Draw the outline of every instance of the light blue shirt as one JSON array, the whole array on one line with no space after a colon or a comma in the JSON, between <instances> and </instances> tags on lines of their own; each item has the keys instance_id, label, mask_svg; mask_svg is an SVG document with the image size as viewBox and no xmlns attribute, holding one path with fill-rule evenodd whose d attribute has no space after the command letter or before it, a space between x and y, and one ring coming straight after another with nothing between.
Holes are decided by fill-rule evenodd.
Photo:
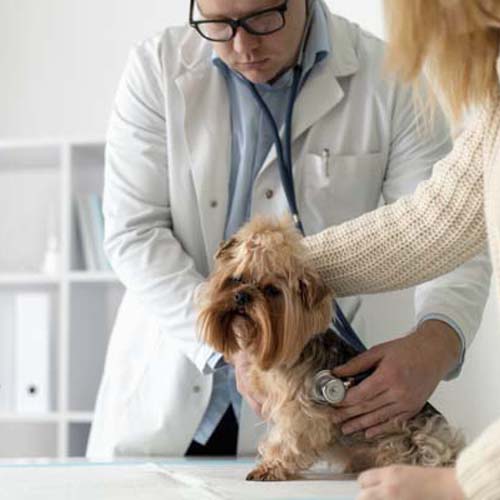
<instances>
[{"instance_id":1,"label":"light blue shirt","mask_svg":"<svg viewBox=\"0 0 500 500\"><path fill-rule=\"evenodd\" d=\"M225 239L229 238L236 231L249 219L251 211L251 197L255 179L263 163L273 144L274 139L271 128L260 107L239 74L234 72L219 58L214 54L213 63L220 69L226 80L230 102L232 138L231 155L231 169L229 183L229 200L225 231ZM232 404L237 420L241 410L241 397L236 388L234 368L224 363L220 354L216 353L208 360L209 368L214 369L212 396L203 419L194 436L194 440L201 444L206 444L230 404ZM330 53L330 42L326 17L318 3L313 0L309 2L310 13L308 35L305 41L301 58L302 72L301 81L302 85L313 69ZM293 78L293 70L289 70L271 84L257 84L256 88L269 108L280 131L282 127L290 95Z\"/></svg>"}]
</instances>

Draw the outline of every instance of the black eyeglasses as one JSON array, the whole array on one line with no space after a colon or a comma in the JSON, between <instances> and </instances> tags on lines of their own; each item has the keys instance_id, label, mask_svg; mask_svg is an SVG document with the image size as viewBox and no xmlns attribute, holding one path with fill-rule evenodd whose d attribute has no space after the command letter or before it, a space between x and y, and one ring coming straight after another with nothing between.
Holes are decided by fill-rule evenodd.
<instances>
[{"instance_id":1,"label":"black eyeglasses","mask_svg":"<svg viewBox=\"0 0 500 500\"><path fill-rule=\"evenodd\" d=\"M195 0L191 0L190 9L190 16L189 23L205 39L216 42L227 42L235 37L238 27L241 27L251 34L261 36L270 34L280 30L285 26L285 13L287 9L288 0L286 0L278 6L262 10L238 19L210 20L194 20L193 16Z\"/></svg>"}]
</instances>

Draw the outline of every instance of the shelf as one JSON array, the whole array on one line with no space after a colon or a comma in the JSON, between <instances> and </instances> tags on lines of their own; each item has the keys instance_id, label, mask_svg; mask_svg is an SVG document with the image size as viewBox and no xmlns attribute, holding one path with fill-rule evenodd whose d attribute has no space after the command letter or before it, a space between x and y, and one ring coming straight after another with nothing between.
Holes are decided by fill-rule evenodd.
<instances>
[{"instance_id":1,"label":"shelf","mask_svg":"<svg viewBox=\"0 0 500 500\"><path fill-rule=\"evenodd\" d=\"M69 273L69 281L75 283L119 283L117 276L111 271L107 272L105 271L99 272L91 271L77 271Z\"/></svg>"},{"instance_id":2,"label":"shelf","mask_svg":"<svg viewBox=\"0 0 500 500\"><path fill-rule=\"evenodd\" d=\"M67 414L66 413L65 419L72 423L91 423L93 418L93 413L89 412L71 412Z\"/></svg>"},{"instance_id":3,"label":"shelf","mask_svg":"<svg viewBox=\"0 0 500 500\"><path fill-rule=\"evenodd\" d=\"M0 286L32 285L44 286L47 285L53 285L57 284L60 280L60 276L54 275L46 275L38 273L0 273Z\"/></svg>"},{"instance_id":4,"label":"shelf","mask_svg":"<svg viewBox=\"0 0 500 500\"><path fill-rule=\"evenodd\" d=\"M47 421L43 422L35 421L11 421L9 422L2 422L0 429L0 458L26 458L49 457L57 456L58 422Z\"/></svg>"},{"instance_id":5,"label":"shelf","mask_svg":"<svg viewBox=\"0 0 500 500\"><path fill-rule=\"evenodd\" d=\"M15 423L52 423L57 422L61 420L60 415L56 413L36 414L27 414L12 412L6 412L4 413L0 413L0 423L8 422Z\"/></svg>"},{"instance_id":6,"label":"shelf","mask_svg":"<svg viewBox=\"0 0 500 500\"><path fill-rule=\"evenodd\" d=\"M0 150L0 207L2 211L2 222L0 226L0 240L2 244L0 255L0 273L36 274L41 272L48 241L55 240L57 245L61 240L61 229L62 172L60 161L53 158L46 158L37 156L37 150L14 153L15 152Z\"/></svg>"},{"instance_id":7,"label":"shelf","mask_svg":"<svg viewBox=\"0 0 500 500\"><path fill-rule=\"evenodd\" d=\"M16 143L8 144L0 142L0 168L12 169L29 168L52 167L60 165L60 149L59 145L50 143L34 143L28 146L21 143L15 144Z\"/></svg>"},{"instance_id":8,"label":"shelf","mask_svg":"<svg viewBox=\"0 0 500 500\"><path fill-rule=\"evenodd\" d=\"M62 413L54 412L43 414L27 414L12 412L0 412L0 424L7 422L12 423L55 423L61 421L66 421L72 423L92 423L93 413L89 412L74 412Z\"/></svg>"},{"instance_id":9,"label":"shelf","mask_svg":"<svg viewBox=\"0 0 500 500\"><path fill-rule=\"evenodd\" d=\"M116 312L122 299L123 291L122 286L106 283L92 286L88 283L75 283L70 289L69 329L71 334L67 348L68 362L68 399L66 408L68 412L87 413L94 409L100 381L104 368L106 352L110 334L113 328ZM95 318L99 318L99 322L95 322Z\"/></svg>"},{"instance_id":10,"label":"shelf","mask_svg":"<svg viewBox=\"0 0 500 500\"><path fill-rule=\"evenodd\" d=\"M70 423L69 427L68 452L68 457L84 457L86 452L87 445L88 439L90 432L90 423Z\"/></svg>"},{"instance_id":11,"label":"shelf","mask_svg":"<svg viewBox=\"0 0 500 500\"><path fill-rule=\"evenodd\" d=\"M96 272L82 271L74 271L67 274L55 275L47 275L36 273L0 273L0 286L33 285L37 286L54 285L67 277L68 281L74 283L105 283L116 284L120 283L116 275L111 271Z\"/></svg>"},{"instance_id":12,"label":"shelf","mask_svg":"<svg viewBox=\"0 0 500 500\"><path fill-rule=\"evenodd\" d=\"M103 143L93 142L87 142L83 143L73 143L71 147L72 157L72 163L75 169L83 168L83 170L91 168L97 168L99 176L102 176L103 171L102 166L104 162L105 149Z\"/></svg>"},{"instance_id":13,"label":"shelf","mask_svg":"<svg viewBox=\"0 0 500 500\"><path fill-rule=\"evenodd\" d=\"M75 200L103 193L105 144L95 139L83 140L56 139L35 141L0 142L0 208L5 215L0 226L2 249L0 253L0 406L0 458L31 457L65 458L84 455L93 416L93 411L104 366L108 341L125 288L111 269L88 271L83 253ZM19 361L17 355L19 347L17 332L23 316L16 313L17 295L45 293L50 297L49 328L49 407L39 407L46 413L16 413L14 379ZM49 249L56 258L47 263L54 272L49 274L42 271Z\"/></svg>"}]
</instances>

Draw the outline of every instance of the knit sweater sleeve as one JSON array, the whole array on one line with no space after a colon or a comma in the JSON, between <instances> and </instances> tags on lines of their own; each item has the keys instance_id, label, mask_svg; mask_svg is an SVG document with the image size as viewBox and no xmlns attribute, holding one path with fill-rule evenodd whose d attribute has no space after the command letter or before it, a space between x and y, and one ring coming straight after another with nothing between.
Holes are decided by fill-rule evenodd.
<instances>
[{"instance_id":1,"label":"knit sweater sleeve","mask_svg":"<svg viewBox=\"0 0 500 500\"><path fill-rule=\"evenodd\" d=\"M462 452L458 459L456 466L456 473L458 481L464 493L467 500L498 500L500 497L500 418L485 431L468 447Z\"/></svg>"},{"instance_id":2,"label":"knit sweater sleeve","mask_svg":"<svg viewBox=\"0 0 500 500\"><path fill-rule=\"evenodd\" d=\"M485 161L489 160L492 147L499 132L500 116L500 102L496 100L477 115L468 128L459 136L451 153L435 165L431 179L420 184L414 194L340 225L329 228L315 235L303 238L308 262L316 268L324 280L339 297L363 293L372 293L409 287L436 277L452 270L482 250L486 241L486 228L483 199L484 191L483 179Z\"/></svg>"}]
</instances>

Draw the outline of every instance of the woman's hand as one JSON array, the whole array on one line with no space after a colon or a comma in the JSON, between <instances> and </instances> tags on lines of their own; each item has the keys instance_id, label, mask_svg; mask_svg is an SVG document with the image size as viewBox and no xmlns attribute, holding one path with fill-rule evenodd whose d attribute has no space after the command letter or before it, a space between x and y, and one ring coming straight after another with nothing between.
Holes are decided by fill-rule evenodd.
<instances>
[{"instance_id":1,"label":"woman's hand","mask_svg":"<svg viewBox=\"0 0 500 500\"><path fill-rule=\"evenodd\" d=\"M355 500L466 500L456 478L454 468L429 468L410 466L391 466L389 467L369 470L361 474L358 479L361 491Z\"/></svg>"}]
</instances>

